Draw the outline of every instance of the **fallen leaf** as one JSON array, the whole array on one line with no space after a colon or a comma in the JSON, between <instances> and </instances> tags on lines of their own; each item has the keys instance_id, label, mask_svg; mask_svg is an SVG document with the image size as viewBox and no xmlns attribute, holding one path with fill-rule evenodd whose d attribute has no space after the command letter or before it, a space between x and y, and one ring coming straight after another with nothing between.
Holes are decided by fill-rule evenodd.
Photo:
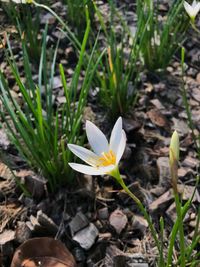
<instances>
[{"instance_id":1,"label":"fallen leaf","mask_svg":"<svg viewBox=\"0 0 200 267\"><path fill-rule=\"evenodd\" d=\"M157 109L152 109L148 111L147 114L152 123L156 125L156 126L163 127L165 128L169 126L169 124L165 116Z\"/></svg>"}]
</instances>

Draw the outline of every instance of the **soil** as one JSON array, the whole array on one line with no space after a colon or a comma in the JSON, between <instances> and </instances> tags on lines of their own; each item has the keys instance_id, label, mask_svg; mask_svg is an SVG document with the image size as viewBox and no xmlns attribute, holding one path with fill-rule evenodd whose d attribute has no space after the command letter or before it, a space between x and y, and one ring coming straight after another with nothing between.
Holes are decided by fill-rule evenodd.
<instances>
[{"instance_id":1,"label":"soil","mask_svg":"<svg viewBox=\"0 0 200 267\"><path fill-rule=\"evenodd\" d=\"M98 177L76 174L76 179L74 183L59 190L53 194L47 193L46 184L39 174L30 169L11 143L7 135L6 130L3 126L0 130L0 146L1 150L0 175L0 266L9 267L13 256L18 246L30 238L47 236L61 240L73 255L78 266L138 266L143 267L156 266L157 251L146 221L134 202L127 196L112 177ZM199 166L199 157L192 136L192 132L188 125L187 115L182 96L182 77L180 61L180 51L177 52L169 66L161 73L150 73L146 71L141 74L141 82L138 89L139 96L136 106L123 117L123 126L127 136L127 146L120 164L120 170L126 184L129 188L142 202L151 215L156 228L159 229L159 220L162 215L165 222L164 238L166 247L168 246L168 239L176 214L171 182L168 158L170 138L175 128L180 136L180 162L178 172L179 179L178 184L184 203L190 198L194 189ZM200 114L200 81L199 36L190 28L184 46L186 50L186 69L184 79L187 90L187 97L190 105L196 136L199 136ZM88 104L83 117L83 127L86 119L90 119L109 136L113 125L110 121L105 109L99 104L98 97L94 92L96 88L91 88ZM11 45L23 76L23 67L20 43L14 26L5 14L4 9L0 6L0 20L1 24L0 35L4 41L5 32L9 33ZM72 75L77 59L75 50L63 35L60 41L57 63L62 62L68 76ZM186 243L190 245L195 226L195 221L200 203L199 186L190 209L184 221ZM46 21L49 20L49 49L56 43L60 35L56 21L49 13L42 12L41 17L40 32L44 28ZM3 46L0 51L1 69L6 74L11 90L16 97L20 101L19 93L7 63ZM129 26L134 26L134 19L131 24L131 17L135 18L135 5L129 0L124 1L117 1L117 5L127 19ZM55 98L58 104L62 102L61 83L58 71L54 79L55 85ZM32 197L26 196L19 187L15 175L21 180L32 193ZM59 15L64 16L66 11L61 2L52 3L52 7ZM38 71L38 62L33 62L33 71L35 75ZM105 0L101 5L102 10L108 10L108 4ZM178 252L178 244L174 253L175 259ZM197 28L200 28L200 22L197 18ZM163 6L167 6L167 1L163 1Z\"/></svg>"}]
</instances>

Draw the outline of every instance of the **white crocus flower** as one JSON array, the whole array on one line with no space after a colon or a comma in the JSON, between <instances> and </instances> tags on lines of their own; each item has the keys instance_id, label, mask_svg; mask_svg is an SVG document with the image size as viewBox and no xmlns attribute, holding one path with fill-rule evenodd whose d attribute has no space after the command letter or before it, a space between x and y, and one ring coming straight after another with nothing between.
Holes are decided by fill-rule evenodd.
<instances>
[{"instance_id":1,"label":"white crocus flower","mask_svg":"<svg viewBox=\"0 0 200 267\"><path fill-rule=\"evenodd\" d=\"M93 151L91 151L83 147L76 145L72 144L68 144L68 148L78 157L91 166L82 164L72 163L68 164L75 170L82 173L90 175L99 175L110 174L118 168L118 164L124 152L126 144L126 135L122 127L122 119L120 116L115 124L111 134L110 140L109 144L106 138L102 131L98 128L90 121L86 121L86 132L89 143Z\"/></svg>"},{"instance_id":2,"label":"white crocus flower","mask_svg":"<svg viewBox=\"0 0 200 267\"><path fill-rule=\"evenodd\" d=\"M190 18L191 18L191 19L193 23L197 15L200 10L200 2L198 2L195 0L194 0L192 4L193 5L191 5L185 1L184 2L184 7L186 11Z\"/></svg>"}]
</instances>

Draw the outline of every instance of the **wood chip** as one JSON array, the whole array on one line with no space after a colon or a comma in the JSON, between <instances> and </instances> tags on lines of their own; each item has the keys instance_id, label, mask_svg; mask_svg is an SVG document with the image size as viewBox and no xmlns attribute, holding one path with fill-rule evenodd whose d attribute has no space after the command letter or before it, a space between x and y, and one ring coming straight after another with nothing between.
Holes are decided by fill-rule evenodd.
<instances>
[{"instance_id":1,"label":"wood chip","mask_svg":"<svg viewBox=\"0 0 200 267\"><path fill-rule=\"evenodd\" d=\"M89 225L89 222L87 218L82 212L78 212L74 218L73 218L69 224L70 231L72 236L74 236L76 233Z\"/></svg>"},{"instance_id":2,"label":"wood chip","mask_svg":"<svg viewBox=\"0 0 200 267\"><path fill-rule=\"evenodd\" d=\"M174 197L173 194L172 189L169 190L163 194L158 198L152 202L149 206L149 211L152 212L157 212L159 210L166 208L170 201L172 201Z\"/></svg>"},{"instance_id":3,"label":"wood chip","mask_svg":"<svg viewBox=\"0 0 200 267\"><path fill-rule=\"evenodd\" d=\"M169 125L169 123L166 118L160 111L161 110L156 109L152 109L148 111L147 114L152 123L156 125L157 126L167 128Z\"/></svg>"},{"instance_id":4,"label":"wood chip","mask_svg":"<svg viewBox=\"0 0 200 267\"><path fill-rule=\"evenodd\" d=\"M8 149L9 145L10 147L10 142L4 129L0 129L0 147L4 149L4 150Z\"/></svg>"},{"instance_id":5,"label":"wood chip","mask_svg":"<svg viewBox=\"0 0 200 267\"><path fill-rule=\"evenodd\" d=\"M115 211L111 213L109 220L110 225L114 228L117 233L120 234L124 228L125 228L128 221L127 216L120 210L119 209L115 210Z\"/></svg>"},{"instance_id":6,"label":"wood chip","mask_svg":"<svg viewBox=\"0 0 200 267\"><path fill-rule=\"evenodd\" d=\"M98 236L99 232L95 225L92 223L90 223L88 227L86 227L80 231L76 233L73 237L73 240L77 242L83 249L88 250L92 247L95 242L95 241Z\"/></svg>"},{"instance_id":7,"label":"wood chip","mask_svg":"<svg viewBox=\"0 0 200 267\"><path fill-rule=\"evenodd\" d=\"M157 160L157 164L159 176L159 185L168 186L171 184L171 177L169 163L169 158L167 157L159 157Z\"/></svg>"},{"instance_id":8,"label":"wood chip","mask_svg":"<svg viewBox=\"0 0 200 267\"><path fill-rule=\"evenodd\" d=\"M185 185L181 184L178 184L178 190L181 195L182 195L182 199L185 201L189 200L192 196L193 192L194 192L195 188L194 186ZM196 190L194 195L193 202L195 202L200 203L200 196L198 190Z\"/></svg>"},{"instance_id":9,"label":"wood chip","mask_svg":"<svg viewBox=\"0 0 200 267\"><path fill-rule=\"evenodd\" d=\"M182 165L188 167L192 168L196 168L198 166L199 162L197 159L190 156L187 156L182 163Z\"/></svg>"},{"instance_id":10,"label":"wood chip","mask_svg":"<svg viewBox=\"0 0 200 267\"><path fill-rule=\"evenodd\" d=\"M148 226L148 222L145 220L143 216L135 215L134 215L132 219L132 227L134 230L138 230L144 235Z\"/></svg>"},{"instance_id":11,"label":"wood chip","mask_svg":"<svg viewBox=\"0 0 200 267\"><path fill-rule=\"evenodd\" d=\"M15 231L9 230L4 230L6 231L2 231L4 232L0 234L0 245L2 245L6 244L6 243L11 241L15 239Z\"/></svg>"}]
</instances>

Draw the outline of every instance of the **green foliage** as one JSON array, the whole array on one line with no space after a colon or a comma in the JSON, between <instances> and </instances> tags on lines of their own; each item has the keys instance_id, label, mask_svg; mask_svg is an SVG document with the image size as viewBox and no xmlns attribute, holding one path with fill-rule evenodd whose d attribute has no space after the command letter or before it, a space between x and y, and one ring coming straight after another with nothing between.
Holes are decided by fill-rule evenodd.
<instances>
[{"instance_id":1,"label":"green foliage","mask_svg":"<svg viewBox=\"0 0 200 267\"><path fill-rule=\"evenodd\" d=\"M177 50L186 38L186 31L189 26L189 20L184 11L183 4L183 0L173 1L168 11L162 18L157 10L158 9L154 1L150 0L137 0L137 15L138 19L137 21L138 27L143 28L144 35L143 40L140 45L141 45L141 52L144 62L146 68L150 71L164 70L169 64L172 58L175 54Z\"/></svg>"},{"instance_id":2,"label":"green foliage","mask_svg":"<svg viewBox=\"0 0 200 267\"><path fill-rule=\"evenodd\" d=\"M27 45L27 49L29 56L32 61L38 62L40 58L42 40L39 39L40 25L40 8L32 8L32 5L26 4L17 5L16 3L10 2L11 3L6 3L2 6L8 17L10 22L15 26L18 32L18 37L19 39L23 38Z\"/></svg>"},{"instance_id":3,"label":"green foliage","mask_svg":"<svg viewBox=\"0 0 200 267\"><path fill-rule=\"evenodd\" d=\"M85 6L87 5L88 12L92 23L93 25L94 15L94 8L92 0L63 0L63 1L67 8L67 19L72 27L73 27L74 34L76 35L79 40L82 40L84 34L87 21L87 16L85 10Z\"/></svg>"},{"instance_id":4,"label":"green foliage","mask_svg":"<svg viewBox=\"0 0 200 267\"><path fill-rule=\"evenodd\" d=\"M105 45L107 50L107 54L105 54L104 60L101 65L95 81L98 81L98 85L100 88L99 95L101 102L107 109L110 117L114 120L120 115L123 115L131 109L134 105L136 101L137 95L136 87L139 79L139 74L141 69L138 63L139 55L139 48L138 43L141 36L141 32L137 31L136 35L133 39L128 31L127 33L127 26L125 22L119 15L112 1L110 1L110 17L109 26L107 27L104 21L101 13L96 4L94 4L97 15L104 33L105 41ZM122 30L121 32L117 32L115 27L114 20L115 15L119 17L121 22Z\"/></svg>"},{"instance_id":5,"label":"green foliage","mask_svg":"<svg viewBox=\"0 0 200 267\"><path fill-rule=\"evenodd\" d=\"M80 92L78 90L78 86L85 49L90 27L90 23L88 22L83 42L81 47L80 56L70 85L68 87L62 64L60 67L60 71L66 102L63 106L54 108L53 95L52 96L53 87L53 83L58 45L55 50L52 65L49 73L48 69L46 43L47 27L44 33L42 46L37 86L35 84L32 75L31 67L26 49L25 42L23 42L23 50L24 66L26 82L24 84L20 76L15 61L10 60L14 58L11 48L9 49L8 60L11 69L22 96L23 106L19 105L11 93L6 79L2 71L0 74L0 88L2 105L1 114L2 119L6 124L11 138L18 149L32 167L41 172L48 181L49 188L52 192L60 185L68 183L72 176L69 169L68 162L72 160L72 155L66 147L67 142L71 143L76 142L80 143L83 139L81 135L81 120L91 82L94 72L97 67L100 57L95 65L91 65L93 53L91 55L82 85Z\"/></svg>"}]
</instances>

